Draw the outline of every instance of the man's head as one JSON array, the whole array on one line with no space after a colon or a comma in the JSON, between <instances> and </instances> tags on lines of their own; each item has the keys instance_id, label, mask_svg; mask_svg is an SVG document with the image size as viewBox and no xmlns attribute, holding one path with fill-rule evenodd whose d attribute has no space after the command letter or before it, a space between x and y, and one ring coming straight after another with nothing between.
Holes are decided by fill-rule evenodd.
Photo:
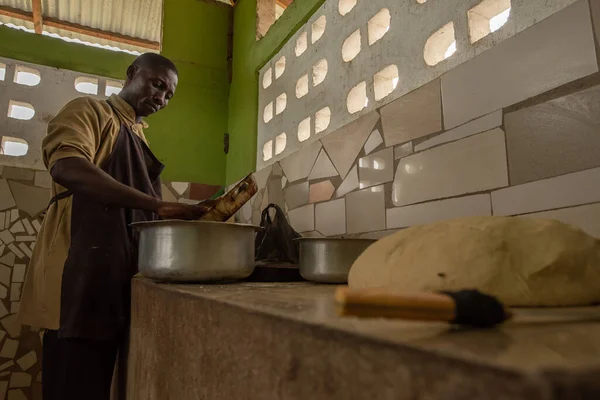
<instances>
[{"instance_id":1,"label":"man's head","mask_svg":"<svg viewBox=\"0 0 600 400\"><path fill-rule=\"evenodd\" d=\"M178 81L178 73L174 64L168 59L160 55L152 53L146 53L139 56L127 70L127 78L123 88L119 95L132 106L135 111L138 118L145 117L154 113L167 106L169 101L175 92Z\"/></svg>"}]
</instances>

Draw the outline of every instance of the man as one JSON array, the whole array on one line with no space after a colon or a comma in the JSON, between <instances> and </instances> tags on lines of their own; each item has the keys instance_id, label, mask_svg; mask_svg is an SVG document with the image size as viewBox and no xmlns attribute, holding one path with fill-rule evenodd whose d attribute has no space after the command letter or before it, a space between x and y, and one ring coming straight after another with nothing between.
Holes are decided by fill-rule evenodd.
<instances>
[{"instance_id":1,"label":"man","mask_svg":"<svg viewBox=\"0 0 600 400\"><path fill-rule=\"evenodd\" d=\"M48 124L48 133L43 142L44 161L53 179L53 195L41 228L24 287L19 316L20 323L45 329L43 348L43 400L109 400L111 381L118 347L128 328L129 319L131 278L137 272L136 253L136 236L129 226L133 222L152 220L156 218L197 219L210 209L206 203L196 206L162 202L160 176L163 166L148 148L142 129L145 125L141 119L166 107L175 92L178 81L177 69L173 63L160 55L148 53L138 57L128 69L123 91L104 102L87 97L75 99L64 107Z\"/></svg>"}]
</instances>

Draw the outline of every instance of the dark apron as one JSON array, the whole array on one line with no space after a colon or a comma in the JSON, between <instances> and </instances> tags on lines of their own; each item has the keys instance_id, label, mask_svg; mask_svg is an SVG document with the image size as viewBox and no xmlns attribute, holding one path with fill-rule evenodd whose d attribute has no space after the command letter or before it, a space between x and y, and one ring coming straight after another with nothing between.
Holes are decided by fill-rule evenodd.
<instances>
[{"instance_id":1,"label":"dark apron","mask_svg":"<svg viewBox=\"0 0 600 400\"><path fill-rule=\"evenodd\" d=\"M101 340L114 340L124 334L129 323L131 278L137 273L137 248L138 234L128 226L134 222L155 220L156 216L151 212L106 206L82 195L65 192L52 199L51 203L72 194L71 241L63 272L61 294L60 327L58 333L59 338L81 338ZM144 141L121 121L120 132L111 155L100 168L119 182L156 198L161 198L161 183L159 178L164 166L153 154Z\"/></svg>"}]
</instances>

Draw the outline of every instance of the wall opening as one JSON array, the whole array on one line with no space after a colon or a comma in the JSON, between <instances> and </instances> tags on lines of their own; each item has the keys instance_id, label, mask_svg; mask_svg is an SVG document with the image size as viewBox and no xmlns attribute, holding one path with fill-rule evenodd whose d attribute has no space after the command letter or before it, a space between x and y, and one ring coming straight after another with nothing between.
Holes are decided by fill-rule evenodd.
<instances>
[{"instance_id":1,"label":"wall opening","mask_svg":"<svg viewBox=\"0 0 600 400\"><path fill-rule=\"evenodd\" d=\"M278 155L282 153L285 150L287 142L287 137L286 133L282 133L276 137L275 144L275 154Z\"/></svg>"},{"instance_id":2,"label":"wall opening","mask_svg":"<svg viewBox=\"0 0 600 400\"><path fill-rule=\"evenodd\" d=\"M450 57L456 52L456 48L455 31L453 22L449 22L428 38L424 50L424 59L428 66L433 66Z\"/></svg>"},{"instance_id":3,"label":"wall opening","mask_svg":"<svg viewBox=\"0 0 600 400\"><path fill-rule=\"evenodd\" d=\"M105 92L105 96L108 97L112 95L113 94L119 94L123 88L123 84L119 82L111 81L107 81L106 83Z\"/></svg>"},{"instance_id":4,"label":"wall opening","mask_svg":"<svg viewBox=\"0 0 600 400\"><path fill-rule=\"evenodd\" d=\"M357 0L339 0L338 9L340 14L343 16L349 13L349 12L353 10L357 3Z\"/></svg>"},{"instance_id":5,"label":"wall opening","mask_svg":"<svg viewBox=\"0 0 600 400\"><path fill-rule=\"evenodd\" d=\"M286 108L287 104L287 97L286 93L282 93L281 95L277 97L276 102L275 109L276 115L278 115L282 113Z\"/></svg>"},{"instance_id":6,"label":"wall opening","mask_svg":"<svg viewBox=\"0 0 600 400\"><path fill-rule=\"evenodd\" d=\"M21 85L30 86L37 86L41 80L41 76L39 71L35 69L24 66L17 65L14 78L14 82Z\"/></svg>"},{"instance_id":7,"label":"wall opening","mask_svg":"<svg viewBox=\"0 0 600 400\"><path fill-rule=\"evenodd\" d=\"M308 93L309 81L308 75L304 75L297 81L296 88L296 97L299 99L303 97Z\"/></svg>"},{"instance_id":8,"label":"wall opening","mask_svg":"<svg viewBox=\"0 0 600 400\"><path fill-rule=\"evenodd\" d=\"M510 16L511 11L511 7L509 7L509 8L497 15L491 18L489 24L490 30L492 33L497 31L498 30L507 23Z\"/></svg>"},{"instance_id":9,"label":"wall opening","mask_svg":"<svg viewBox=\"0 0 600 400\"><path fill-rule=\"evenodd\" d=\"M393 92L396 88L398 84L399 80L399 74L398 69L396 65L390 65L374 75L374 96L376 101L379 101L383 99Z\"/></svg>"},{"instance_id":10,"label":"wall opening","mask_svg":"<svg viewBox=\"0 0 600 400\"><path fill-rule=\"evenodd\" d=\"M34 117L35 113L35 109L32 105L28 103L10 100L8 110L8 117L21 120L30 120Z\"/></svg>"},{"instance_id":11,"label":"wall opening","mask_svg":"<svg viewBox=\"0 0 600 400\"><path fill-rule=\"evenodd\" d=\"M313 66L313 86L317 86L322 83L325 79L327 75L328 69L328 63L326 59L323 59L319 61Z\"/></svg>"},{"instance_id":12,"label":"wall opening","mask_svg":"<svg viewBox=\"0 0 600 400\"><path fill-rule=\"evenodd\" d=\"M273 156L273 142L272 140L268 140L263 146L263 161L267 161L271 159Z\"/></svg>"},{"instance_id":13,"label":"wall opening","mask_svg":"<svg viewBox=\"0 0 600 400\"><path fill-rule=\"evenodd\" d=\"M273 72L272 68L270 68L266 70L263 77L263 88L266 89L271 85L273 80L272 77Z\"/></svg>"},{"instance_id":14,"label":"wall opening","mask_svg":"<svg viewBox=\"0 0 600 400\"><path fill-rule=\"evenodd\" d=\"M298 126L298 134L297 132L298 140L301 142L308 140L310 138L311 130L311 117L309 117L300 122Z\"/></svg>"},{"instance_id":15,"label":"wall opening","mask_svg":"<svg viewBox=\"0 0 600 400\"><path fill-rule=\"evenodd\" d=\"M351 89L348 94L347 99L347 108L350 114L354 114L362 110L368 106L368 99L366 91L366 83L367 82L363 81Z\"/></svg>"},{"instance_id":16,"label":"wall opening","mask_svg":"<svg viewBox=\"0 0 600 400\"><path fill-rule=\"evenodd\" d=\"M263 119L265 123L266 123L270 122L273 118L273 102L270 102L265 108L263 114Z\"/></svg>"},{"instance_id":17,"label":"wall opening","mask_svg":"<svg viewBox=\"0 0 600 400\"><path fill-rule=\"evenodd\" d=\"M0 144L0 154L8 156L23 156L27 154L29 145L26 141L22 139L9 136L2 136Z\"/></svg>"},{"instance_id":18,"label":"wall opening","mask_svg":"<svg viewBox=\"0 0 600 400\"><path fill-rule=\"evenodd\" d=\"M295 53L298 58L300 56L307 50L308 46L307 32L303 32L297 39L296 44Z\"/></svg>"},{"instance_id":19,"label":"wall opening","mask_svg":"<svg viewBox=\"0 0 600 400\"><path fill-rule=\"evenodd\" d=\"M360 53L361 49L361 38L360 29L352 33L344 42L342 48L342 57L345 62L350 62Z\"/></svg>"},{"instance_id":20,"label":"wall opening","mask_svg":"<svg viewBox=\"0 0 600 400\"><path fill-rule=\"evenodd\" d=\"M98 93L98 79L94 78L86 77L78 77L75 81L75 88L78 92L86 94L97 95Z\"/></svg>"},{"instance_id":21,"label":"wall opening","mask_svg":"<svg viewBox=\"0 0 600 400\"><path fill-rule=\"evenodd\" d=\"M391 15L389 9L383 9L368 21L368 39L369 45L372 45L378 41L385 36L385 34L389 31L391 23Z\"/></svg>"},{"instance_id":22,"label":"wall opening","mask_svg":"<svg viewBox=\"0 0 600 400\"><path fill-rule=\"evenodd\" d=\"M5 80L6 70L6 65L2 63L0 63L0 81L4 81Z\"/></svg>"},{"instance_id":23,"label":"wall opening","mask_svg":"<svg viewBox=\"0 0 600 400\"><path fill-rule=\"evenodd\" d=\"M286 60L285 56L283 56L276 62L275 69L275 79L276 79L280 78L283 74L285 70L286 66Z\"/></svg>"},{"instance_id":24,"label":"wall opening","mask_svg":"<svg viewBox=\"0 0 600 400\"><path fill-rule=\"evenodd\" d=\"M313 44L319 40L324 34L326 29L327 19L325 15L324 15L320 17L312 24L311 37L311 41Z\"/></svg>"},{"instance_id":25,"label":"wall opening","mask_svg":"<svg viewBox=\"0 0 600 400\"><path fill-rule=\"evenodd\" d=\"M511 0L485 0L468 11L469 32L471 44L480 40L504 26L510 17L511 7Z\"/></svg>"},{"instance_id":26,"label":"wall opening","mask_svg":"<svg viewBox=\"0 0 600 400\"><path fill-rule=\"evenodd\" d=\"M324 131L329 127L331 116L331 111L329 106L318 111L315 116L315 133L320 133Z\"/></svg>"}]
</instances>

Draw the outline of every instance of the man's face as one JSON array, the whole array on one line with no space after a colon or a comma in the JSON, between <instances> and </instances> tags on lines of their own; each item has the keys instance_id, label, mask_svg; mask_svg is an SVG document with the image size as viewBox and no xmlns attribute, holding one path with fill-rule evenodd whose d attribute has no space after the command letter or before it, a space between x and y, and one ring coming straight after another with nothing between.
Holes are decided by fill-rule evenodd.
<instances>
[{"instance_id":1,"label":"man's face","mask_svg":"<svg viewBox=\"0 0 600 400\"><path fill-rule=\"evenodd\" d=\"M166 107L169 101L174 95L178 81L177 75L170 69L160 67L156 68L138 67L132 70L130 75L127 80L126 89L130 95L131 104L135 111L138 117L146 117Z\"/></svg>"}]
</instances>

